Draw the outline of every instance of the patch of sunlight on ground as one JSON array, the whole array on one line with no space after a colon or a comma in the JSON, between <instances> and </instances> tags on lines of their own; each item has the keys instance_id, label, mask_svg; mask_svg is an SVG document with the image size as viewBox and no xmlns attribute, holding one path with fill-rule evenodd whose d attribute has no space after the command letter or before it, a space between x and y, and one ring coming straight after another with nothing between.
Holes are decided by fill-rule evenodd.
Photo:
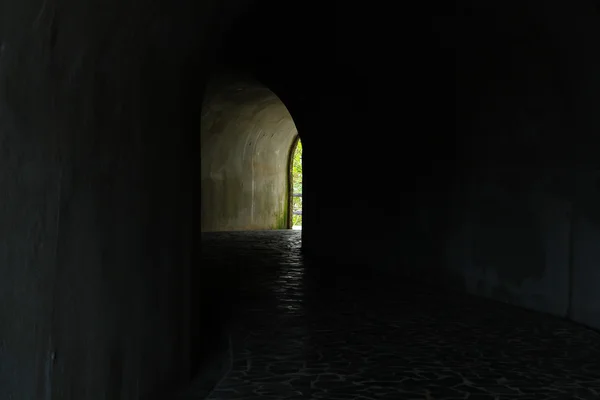
<instances>
[{"instance_id":1,"label":"patch of sunlight on ground","mask_svg":"<svg viewBox=\"0 0 600 400\"><path fill-rule=\"evenodd\" d=\"M292 229L295 230L302 230L302 226L293 226Z\"/></svg>"}]
</instances>

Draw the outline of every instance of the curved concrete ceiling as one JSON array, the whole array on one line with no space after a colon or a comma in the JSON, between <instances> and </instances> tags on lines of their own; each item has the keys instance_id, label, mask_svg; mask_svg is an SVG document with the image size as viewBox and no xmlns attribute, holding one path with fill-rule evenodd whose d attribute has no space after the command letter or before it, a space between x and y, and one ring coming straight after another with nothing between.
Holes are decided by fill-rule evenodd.
<instances>
[{"instance_id":1,"label":"curved concrete ceiling","mask_svg":"<svg viewBox=\"0 0 600 400\"><path fill-rule=\"evenodd\" d=\"M228 76L218 76L207 88L201 121L202 197L202 231L216 231L288 228L288 175L290 150L297 135L297 131L291 115L280 99L269 89L249 79L241 79Z\"/></svg>"}]
</instances>

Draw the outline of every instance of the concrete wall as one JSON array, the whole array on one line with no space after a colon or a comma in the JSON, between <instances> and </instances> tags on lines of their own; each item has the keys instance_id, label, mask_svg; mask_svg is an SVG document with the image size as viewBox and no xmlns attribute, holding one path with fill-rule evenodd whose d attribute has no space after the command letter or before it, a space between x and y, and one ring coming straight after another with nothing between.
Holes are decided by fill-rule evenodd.
<instances>
[{"instance_id":1,"label":"concrete wall","mask_svg":"<svg viewBox=\"0 0 600 400\"><path fill-rule=\"evenodd\" d=\"M463 174L462 182L455 185L451 227L447 242L448 265L469 292L532 309L570 318L600 329L600 292L594 289L600 287L600 221L598 217L600 164L598 154L600 123L600 81L595 71L600 67L600 51L596 45L600 35L600 15L592 8L586 9L579 3L567 8L554 9L550 3L525 19L511 21L508 10L499 9L493 30L481 28L487 21L482 16L477 27L481 41L463 41L464 56L461 62L466 71L460 83L470 80L477 90L462 90L465 97L458 110L463 119L459 126L470 134L463 144L472 149L471 169ZM477 81L467 74L476 75L477 69L485 72ZM468 47L480 57L466 56Z\"/></svg>"},{"instance_id":2,"label":"concrete wall","mask_svg":"<svg viewBox=\"0 0 600 400\"><path fill-rule=\"evenodd\" d=\"M448 266L463 279L465 288L470 292L532 309L570 318L595 327L600 327L599 298L595 289L599 285L598 274L600 264L598 235L600 231L595 210L585 206L587 202L598 201L597 173L588 172L588 179L582 180L572 175L565 177L562 172L553 172L540 173L537 178L527 177L525 183L526 187L516 190L507 188L505 184L497 183L498 178L512 175L511 180L524 182L522 177L516 177L519 171L496 170L488 173L483 182L471 183L468 190L460 196L456 206L457 214L454 229L447 242ZM571 198L557 194L552 185L570 185ZM577 191L587 192L585 200L576 195ZM586 175L584 171L578 171L579 177Z\"/></svg>"},{"instance_id":3,"label":"concrete wall","mask_svg":"<svg viewBox=\"0 0 600 400\"><path fill-rule=\"evenodd\" d=\"M597 290L600 285L600 206L600 168L586 175L582 175L579 185L580 190L579 197L573 206L572 225L571 286L572 290L571 294L570 311L569 317L577 321L600 329L600 295Z\"/></svg>"},{"instance_id":4,"label":"concrete wall","mask_svg":"<svg viewBox=\"0 0 600 400\"><path fill-rule=\"evenodd\" d=\"M303 134L304 154L303 245L307 254L337 262L388 270L402 276L411 275L509 303L570 318L600 328L599 295L600 246L597 208L598 201L600 80L597 73L599 66L600 15L594 2L578 1L566 7L548 3L525 2L518 5L490 1L474 3L470 7L433 17L425 10L406 14L415 20L426 19L436 29L433 33L416 24L385 24L383 16L349 6L336 16L337 37L333 56L316 42L311 42L324 70L302 81L311 97L282 76L274 76L272 86L279 88ZM351 20L378 21L369 32L355 33ZM339 174L346 157L354 159L352 174ZM283 63L278 54L272 64ZM418 44L407 38L419 37Z\"/></svg>"},{"instance_id":5,"label":"concrete wall","mask_svg":"<svg viewBox=\"0 0 600 400\"><path fill-rule=\"evenodd\" d=\"M201 147L202 161L202 182L201 225L203 231L216 231L270 229L288 229L289 194L288 190L290 150L297 133L293 120L286 107L273 92L259 84L218 77L209 88L202 115Z\"/></svg>"},{"instance_id":6,"label":"concrete wall","mask_svg":"<svg viewBox=\"0 0 600 400\"><path fill-rule=\"evenodd\" d=\"M166 2L140 5L132 1L73 1L0 1L0 399L139 399L158 392L190 377L189 280L193 249L193 232L200 223L192 187L199 182L199 120L203 79L212 58L204 40L215 31L219 8L208 2ZM203 54L202 63L195 62L198 53Z\"/></svg>"}]
</instances>

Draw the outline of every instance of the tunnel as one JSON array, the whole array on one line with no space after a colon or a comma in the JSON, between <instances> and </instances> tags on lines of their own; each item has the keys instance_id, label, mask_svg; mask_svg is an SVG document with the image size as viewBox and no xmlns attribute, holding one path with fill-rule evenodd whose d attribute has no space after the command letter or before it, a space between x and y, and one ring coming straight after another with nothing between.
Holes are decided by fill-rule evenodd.
<instances>
[{"instance_id":1,"label":"tunnel","mask_svg":"<svg viewBox=\"0 0 600 400\"><path fill-rule=\"evenodd\" d=\"M600 399L600 72L600 7L596 0L499 2L492 0L419 3L245 0L152 1L120 0L2 0L0 10L0 400L243 399ZM302 231L292 229L290 158L297 137L302 141Z\"/></svg>"},{"instance_id":2,"label":"tunnel","mask_svg":"<svg viewBox=\"0 0 600 400\"><path fill-rule=\"evenodd\" d=\"M287 229L289 225L290 155L298 133L290 113L280 99L271 91L257 83L251 83L221 76L210 84L203 107L201 134L201 158L202 162L201 201L202 206L201 221L203 231L260 230L269 229Z\"/></svg>"}]
</instances>

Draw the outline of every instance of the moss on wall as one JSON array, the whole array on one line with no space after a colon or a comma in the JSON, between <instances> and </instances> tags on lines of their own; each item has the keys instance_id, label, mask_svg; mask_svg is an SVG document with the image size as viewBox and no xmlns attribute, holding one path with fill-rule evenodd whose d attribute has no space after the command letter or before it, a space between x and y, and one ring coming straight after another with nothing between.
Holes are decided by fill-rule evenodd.
<instances>
[{"instance_id":1,"label":"moss on wall","mask_svg":"<svg viewBox=\"0 0 600 400\"><path fill-rule=\"evenodd\" d=\"M276 225L275 223L274 229L288 229L289 227L289 207L284 207L283 212L278 215L277 214L275 215L276 221ZM286 199L285 204L289 203L288 199ZM289 195L286 195L286 198L289 198Z\"/></svg>"}]
</instances>

